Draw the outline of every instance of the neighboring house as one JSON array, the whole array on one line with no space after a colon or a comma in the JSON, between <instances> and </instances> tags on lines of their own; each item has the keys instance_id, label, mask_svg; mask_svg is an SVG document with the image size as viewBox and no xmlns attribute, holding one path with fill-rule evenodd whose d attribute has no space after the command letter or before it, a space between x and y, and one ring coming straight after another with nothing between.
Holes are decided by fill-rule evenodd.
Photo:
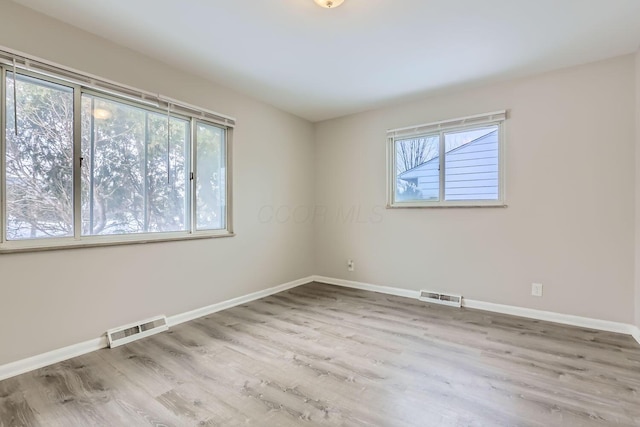
<instances>
[{"instance_id":1,"label":"neighboring house","mask_svg":"<svg viewBox=\"0 0 640 427\"><path fill-rule=\"evenodd\" d=\"M496 130L445 153L445 200L497 200L499 191L498 178L498 161L499 157L498 146L498 131ZM398 179L408 183L421 194L421 200L439 199L439 155L422 164L398 175Z\"/></svg>"}]
</instances>

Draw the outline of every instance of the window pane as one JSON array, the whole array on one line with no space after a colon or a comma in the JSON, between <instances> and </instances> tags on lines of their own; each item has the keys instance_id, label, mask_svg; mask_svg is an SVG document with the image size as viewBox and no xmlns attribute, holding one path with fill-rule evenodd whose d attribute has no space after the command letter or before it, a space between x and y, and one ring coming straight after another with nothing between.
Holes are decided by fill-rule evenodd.
<instances>
[{"instance_id":1,"label":"window pane","mask_svg":"<svg viewBox=\"0 0 640 427\"><path fill-rule=\"evenodd\" d=\"M455 132L445 133L445 200L499 200L499 168L498 163L499 157L498 136L499 138L498 125L484 128Z\"/></svg>"},{"instance_id":2,"label":"window pane","mask_svg":"<svg viewBox=\"0 0 640 427\"><path fill-rule=\"evenodd\" d=\"M396 169L396 186L395 201L405 201L438 200L440 191L439 178L439 135L426 136L395 141Z\"/></svg>"},{"instance_id":3,"label":"window pane","mask_svg":"<svg viewBox=\"0 0 640 427\"><path fill-rule=\"evenodd\" d=\"M197 129L197 166L196 189L196 228L200 230L225 228L226 224L225 214L226 210L226 195L225 132L222 128L198 122Z\"/></svg>"},{"instance_id":4,"label":"window pane","mask_svg":"<svg viewBox=\"0 0 640 427\"><path fill-rule=\"evenodd\" d=\"M20 75L16 75L16 105L14 105L14 81L12 73L7 73L6 86L6 161L7 240L14 240L73 236L73 91L67 87ZM15 117L17 106L17 136Z\"/></svg>"},{"instance_id":5,"label":"window pane","mask_svg":"<svg viewBox=\"0 0 640 427\"><path fill-rule=\"evenodd\" d=\"M189 121L171 117L171 139L167 142L167 116L162 114L122 103L85 94L82 98L82 154L83 158L82 179L82 235L102 235L181 231L186 230L186 173L185 164L189 135Z\"/></svg>"}]
</instances>

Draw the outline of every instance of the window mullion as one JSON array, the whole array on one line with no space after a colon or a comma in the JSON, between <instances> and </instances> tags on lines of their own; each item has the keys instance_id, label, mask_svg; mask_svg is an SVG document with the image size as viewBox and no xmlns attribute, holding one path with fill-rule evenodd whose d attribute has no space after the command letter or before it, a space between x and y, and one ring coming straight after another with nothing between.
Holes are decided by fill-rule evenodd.
<instances>
[{"instance_id":1,"label":"window mullion","mask_svg":"<svg viewBox=\"0 0 640 427\"><path fill-rule=\"evenodd\" d=\"M95 204L94 198L95 186L94 178L95 176L95 147L96 137L95 114L95 100L92 96L91 100L90 123L90 143L89 188L88 202L89 204L89 226L88 235L93 235L95 222L94 220Z\"/></svg>"},{"instance_id":2,"label":"window mullion","mask_svg":"<svg viewBox=\"0 0 640 427\"><path fill-rule=\"evenodd\" d=\"M444 201L445 197L445 143L444 132L440 132L439 137L439 185L439 201Z\"/></svg>"},{"instance_id":3,"label":"window mullion","mask_svg":"<svg viewBox=\"0 0 640 427\"><path fill-rule=\"evenodd\" d=\"M225 135L224 147L225 151L225 156L224 160L225 164L225 179L226 191L224 200L225 202L225 228L231 233L233 233L233 185L232 187L233 179L233 166L232 162L233 150L233 131L231 128L227 128L224 133Z\"/></svg>"},{"instance_id":4,"label":"window mullion","mask_svg":"<svg viewBox=\"0 0 640 427\"><path fill-rule=\"evenodd\" d=\"M144 161L142 174L143 180L143 229L146 234L149 230L149 192L149 171L148 167L149 163L149 150L150 138L149 131L150 133L149 120L149 113L145 111L144 145Z\"/></svg>"},{"instance_id":5,"label":"window mullion","mask_svg":"<svg viewBox=\"0 0 640 427\"><path fill-rule=\"evenodd\" d=\"M498 132L499 136L498 159L498 196L501 201L506 204L506 171L505 167L506 149L504 122L499 124Z\"/></svg>"},{"instance_id":6,"label":"window mullion","mask_svg":"<svg viewBox=\"0 0 640 427\"><path fill-rule=\"evenodd\" d=\"M0 146L0 229L0 244L6 242L6 215L7 211L6 206L6 187L5 183L6 167L6 151L5 147L6 121L6 112L5 108L6 98L6 71L4 67L0 67L0 77L2 81L0 84Z\"/></svg>"},{"instance_id":7,"label":"window mullion","mask_svg":"<svg viewBox=\"0 0 640 427\"><path fill-rule=\"evenodd\" d=\"M80 240L82 232L81 201L82 157L82 113L81 109L82 105L82 95L80 86L74 86L73 89L73 176L73 222L74 240Z\"/></svg>"},{"instance_id":8,"label":"window mullion","mask_svg":"<svg viewBox=\"0 0 640 427\"><path fill-rule=\"evenodd\" d=\"M387 201L388 199L387 206L391 206L397 197L397 188L396 181L397 183L396 172L397 165L396 148L396 143L395 138L391 137L387 137Z\"/></svg>"},{"instance_id":9,"label":"window mullion","mask_svg":"<svg viewBox=\"0 0 640 427\"><path fill-rule=\"evenodd\" d=\"M192 118L191 121L190 156L189 156L191 163L189 166L189 176L190 202L189 221L190 219L189 229L190 233L194 234L196 230L196 198L197 154L197 121Z\"/></svg>"}]
</instances>

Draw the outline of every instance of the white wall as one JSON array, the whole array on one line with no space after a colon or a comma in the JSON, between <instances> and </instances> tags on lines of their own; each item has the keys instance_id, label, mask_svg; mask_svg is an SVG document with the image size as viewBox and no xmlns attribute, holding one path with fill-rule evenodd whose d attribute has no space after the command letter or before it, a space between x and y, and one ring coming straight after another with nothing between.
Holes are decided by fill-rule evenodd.
<instances>
[{"instance_id":1,"label":"white wall","mask_svg":"<svg viewBox=\"0 0 640 427\"><path fill-rule=\"evenodd\" d=\"M15 49L126 84L178 99L236 117L238 125L234 135L234 223L237 236L232 238L8 255L0 255L0 365L30 356L98 337L109 328L158 314L173 315L313 274L312 224L303 222L271 222L258 219L262 205L311 205L313 201L313 177L308 168L313 162L313 126L307 122L247 97L187 74L12 3L4 1L0 3L0 45Z\"/></svg>"},{"instance_id":2,"label":"white wall","mask_svg":"<svg viewBox=\"0 0 640 427\"><path fill-rule=\"evenodd\" d=\"M432 98L324 122L316 125L316 202L329 214L315 221L316 274L414 290L429 289L460 293L467 298L628 323L634 322L634 218L635 120L634 59L632 55L507 83ZM507 126L507 208L461 209L385 209L385 130L389 129L502 109L511 111ZM530 297L531 282L544 284L544 298ZM346 259L355 259L356 272L347 272ZM351 208L352 217L344 218Z\"/></svg>"}]
</instances>

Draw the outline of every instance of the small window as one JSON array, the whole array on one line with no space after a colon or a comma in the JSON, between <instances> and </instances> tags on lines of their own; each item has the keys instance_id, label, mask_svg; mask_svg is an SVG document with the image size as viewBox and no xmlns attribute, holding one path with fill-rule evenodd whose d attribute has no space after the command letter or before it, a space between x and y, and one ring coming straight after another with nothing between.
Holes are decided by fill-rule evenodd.
<instances>
[{"instance_id":1,"label":"small window","mask_svg":"<svg viewBox=\"0 0 640 427\"><path fill-rule=\"evenodd\" d=\"M499 112L389 131L389 206L400 207L504 206L503 157L503 124L506 116L505 112Z\"/></svg>"}]
</instances>

